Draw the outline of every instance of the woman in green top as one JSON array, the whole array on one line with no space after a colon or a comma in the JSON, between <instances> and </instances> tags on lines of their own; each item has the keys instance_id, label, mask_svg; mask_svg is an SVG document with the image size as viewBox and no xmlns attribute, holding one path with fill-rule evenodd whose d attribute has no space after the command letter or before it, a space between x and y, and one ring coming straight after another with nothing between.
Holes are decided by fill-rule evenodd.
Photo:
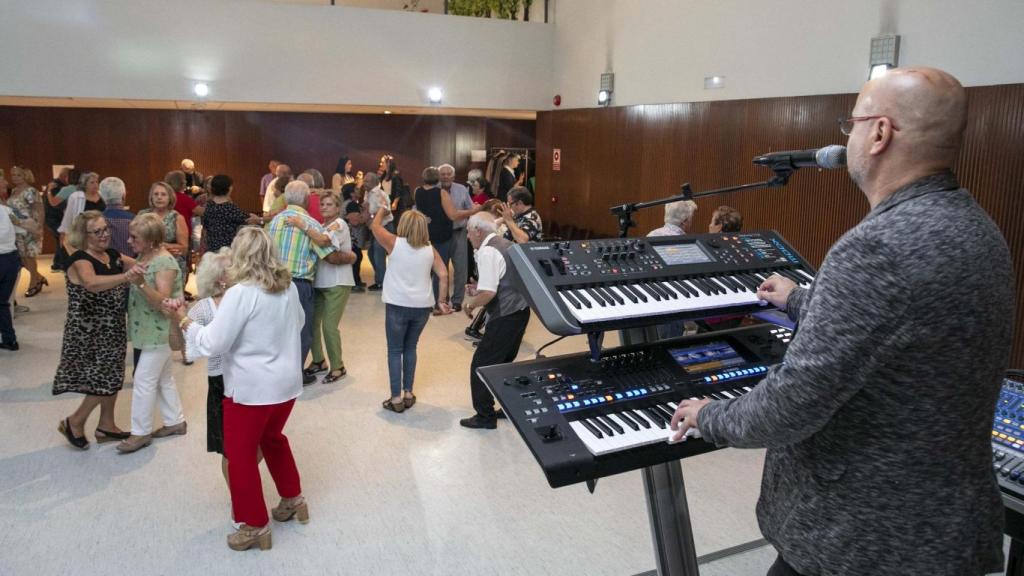
<instances>
[{"instance_id":1,"label":"woman in green top","mask_svg":"<svg viewBox=\"0 0 1024 576\"><path fill-rule=\"evenodd\" d=\"M179 281L184 283L188 275L187 249L189 240L187 224L183 216L174 209L176 197L172 187L168 183L160 181L151 185L148 196L149 208L141 210L138 214L152 213L159 217L163 223L164 234L162 239L164 248L178 264L180 272ZM192 363L186 360L184 350L181 351L182 361L187 365Z\"/></svg>"},{"instance_id":2,"label":"woman in green top","mask_svg":"<svg viewBox=\"0 0 1024 576\"><path fill-rule=\"evenodd\" d=\"M177 262L164 247L165 227L163 220L154 213L138 214L129 226L129 241L138 256L134 270L136 279L129 293L127 318L128 338L137 352L133 385L131 436L117 447L120 452L129 453L149 445L153 438L186 434L186 425L179 398L171 371L171 349L168 342L173 330L177 330L161 312L163 299L182 297L182 276ZM153 433L153 405L158 403L164 426Z\"/></svg>"}]
</instances>

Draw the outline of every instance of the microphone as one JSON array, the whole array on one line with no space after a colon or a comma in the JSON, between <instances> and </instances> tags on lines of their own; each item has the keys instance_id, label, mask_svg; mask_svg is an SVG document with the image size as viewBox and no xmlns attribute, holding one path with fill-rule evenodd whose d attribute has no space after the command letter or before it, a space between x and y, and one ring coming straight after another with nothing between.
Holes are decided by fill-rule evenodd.
<instances>
[{"instance_id":1,"label":"microphone","mask_svg":"<svg viewBox=\"0 0 1024 576\"><path fill-rule=\"evenodd\" d=\"M804 167L813 167L825 169L834 169L846 166L846 147L839 145L832 145L817 149L785 151L766 154L753 159L754 164L776 168L783 168L794 170Z\"/></svg>"}]
</instances>

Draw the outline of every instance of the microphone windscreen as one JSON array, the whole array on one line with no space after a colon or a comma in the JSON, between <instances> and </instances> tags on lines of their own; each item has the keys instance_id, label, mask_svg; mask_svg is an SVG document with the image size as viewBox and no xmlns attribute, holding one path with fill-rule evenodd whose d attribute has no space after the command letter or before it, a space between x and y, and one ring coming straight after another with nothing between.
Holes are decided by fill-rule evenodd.
<instances>
[{"instance_id":1,"label":"microphone windscreen","mask_svg":"<svg viewBox=\"0 0 1024 576\"><path fill-rule=\"evenodd\" d=\"M845 146L837 145L831 145L819 149L815 154L815 161L820 168L829 169L834 169L846 166L846 158L847 150Z\"/></svg>"}]
</instances>

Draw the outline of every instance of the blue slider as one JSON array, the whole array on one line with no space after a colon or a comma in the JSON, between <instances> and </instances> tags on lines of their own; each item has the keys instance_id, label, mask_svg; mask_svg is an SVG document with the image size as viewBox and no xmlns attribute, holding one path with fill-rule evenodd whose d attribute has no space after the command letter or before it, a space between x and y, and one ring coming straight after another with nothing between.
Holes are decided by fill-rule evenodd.
<instances>
[{"instance_id":1,"label":"blue slider","mask_svg":"<svg viewBox=\"0 0 1024 576\"><path fill-rule=\"evenodd\" d=\"M623 399L623 394L621 393L615 393L616 400L617 399Z\"/></svg>"}]
</instances>

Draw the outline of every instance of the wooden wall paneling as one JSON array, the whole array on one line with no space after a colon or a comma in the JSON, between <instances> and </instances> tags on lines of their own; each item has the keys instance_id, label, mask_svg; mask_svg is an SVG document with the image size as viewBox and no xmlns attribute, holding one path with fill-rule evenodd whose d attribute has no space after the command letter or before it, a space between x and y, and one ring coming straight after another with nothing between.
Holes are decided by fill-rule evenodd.
<instances>
[{"instance_id":1,"label":"wooden wall paneling","mask_svg":"<svg viewBox=\"0 0 1024 576\"><path fill-rule=\"evenodd\" d=\"M616 223L608 208L627 201L645 201L677 194L681 183L690 182L695 192L768 179L772 172L752 165L750 159L761 153L845 143L835 120L848 115L856 100L855 93L820 96L631 106L620 108L539 112L537 121L539 210L546 221L589 228L607 237L616 234ZM1024 84L969 88L969 123L957 173L1002 230L1014 257L1019 296L1015 322L1020 329L1013 348L1014 365L1024 364L1024 304L1024 196L1016 190L1024 179ZM727 203L743 212L745 229L778 229L807 259L819 265L832 244L866 215L869 204L845 172L805 169L794 173L788 186L780 189L747 191L700 199L692 231L704 232L715 207ZM661 224L663 211L659 207L636 214L639 227L632 235L642 235ZM552 172L550 152L554 146L562 150L562 170ZM548 197L556 194L559 202L553 206Z\"/></svg>"}]
</instances>

